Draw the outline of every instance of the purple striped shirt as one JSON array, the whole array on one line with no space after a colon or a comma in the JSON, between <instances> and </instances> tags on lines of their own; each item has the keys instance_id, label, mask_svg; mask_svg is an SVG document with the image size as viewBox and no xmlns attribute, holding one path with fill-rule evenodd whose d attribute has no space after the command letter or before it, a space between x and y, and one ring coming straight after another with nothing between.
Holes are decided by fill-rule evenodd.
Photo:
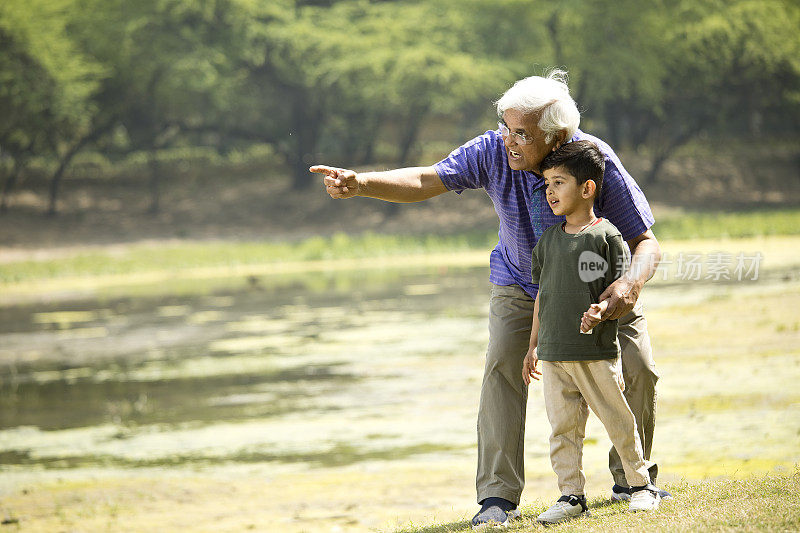
<instances>
[{"instance_id":1,"label":"purple striped shirt","mask_svg":"<svg viewBox=\"0 0 800 533\"><path fill-rule=\"evenodd\" d=\"M499 218L499 242L490 254L490 282L499 285L518 284L534 298L539 287L532 283L531 273L532 251L537 241L548 227L564 221L564 217L554 215L545 197L545 185L542 177L532 172L512 170L508 164L502 138L498 131L488 131L458 148L433 167L448 189L460 193L465 189L484 189L492 201ZM601 140L578 130L572 140L590 140L596 144L605 157L605 171L601 194L594 204L597 217L605 217L620 230L626 241L645 233L655 222L649 205L639 186L624 168L613 150Z\"/></svg>"}]
</instances>

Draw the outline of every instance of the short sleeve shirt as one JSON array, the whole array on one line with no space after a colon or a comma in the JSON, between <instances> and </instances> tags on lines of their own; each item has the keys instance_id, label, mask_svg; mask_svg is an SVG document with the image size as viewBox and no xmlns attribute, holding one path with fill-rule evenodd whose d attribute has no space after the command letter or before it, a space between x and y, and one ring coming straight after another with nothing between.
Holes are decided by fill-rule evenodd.
<instances>
[{"instance_id":1,"label":"short sleeve shirt","mask_svg":"<svg viewBox=\"0 0 800 533\"><path fill-rule=\"evenodd\" d=\"M607 219L600 219L596 223L575 234L566 233L561 224L548 228L535 246L532 255L532 278L539 286L538 298L539 306L538 358L544 361L576 361L615 358L619 351L617 320L606 320L595 326L590 334L580 334L581 317L590 305L599 301L599 297L608 286L622 275L628 265L628 252L620 233Z\"/></svg>"},{"instance_id":2,"label":"short sleeve shirt","mask_svg":"<svg viewBox=\"0 0 800 533\"><path fill-rule=\"evenodd\" d=\"M519 284L530 296L535 298L538 288L531 280L531 256L533 248L546 229L564 221L564 216L555 216L545 198L545 185L543 177L533 172L513 170L509 167L502 137L498 131L488 131L456 149L434 167L445 187L460 194L464 189L483 189L491 199L499 218L499 239L490 256L490 282L499 285ZM602 140L578 130L572 140L589 140L596 144L605 157L605 172L601 194L595 202L595 215L608 219L618 229L626 241L645 233L655 223L651 209L639 186L622 165L614 151Z\"/></svg>"}]
</instances>

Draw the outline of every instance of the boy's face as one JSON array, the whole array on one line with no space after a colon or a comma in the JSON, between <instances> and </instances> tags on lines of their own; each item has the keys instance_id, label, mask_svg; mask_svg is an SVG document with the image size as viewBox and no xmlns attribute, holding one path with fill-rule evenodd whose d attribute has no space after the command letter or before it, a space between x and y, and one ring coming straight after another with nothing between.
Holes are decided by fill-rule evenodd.
<instances>
[{"instance_id":1,"label":"boy's face","mask_svg":"<svg viewBox=\"0 0 800 533\"><path fill-rule=\"evenodd\" d=\"M543 175L545 180L547 201L555 215L568 215L574 212L579 204L581 204L590 197L591 193L587 194L586 186L588 182L578 185L577 179L566 171L563 167L556 167L544 171Z\"/></svg>"}]
</instances>

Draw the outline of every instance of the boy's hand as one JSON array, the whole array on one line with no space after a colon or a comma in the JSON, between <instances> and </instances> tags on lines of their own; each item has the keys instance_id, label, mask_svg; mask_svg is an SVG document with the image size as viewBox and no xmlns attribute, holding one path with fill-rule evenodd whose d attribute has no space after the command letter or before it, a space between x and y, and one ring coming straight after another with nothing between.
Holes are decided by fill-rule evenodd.
<instances>
[{"instance_id":1,"label":"boy's hand","mask_svg":"<svg viewBox=\"0 0 800 533\"><path fill-rule=\"evenodd\" d=\"M526 355L523 361L523 379L526 385L530 385L532 379L538 381L542 373L536 368L538 363L537 348L531 348Z\"/></svg>"},{"instance_id":2,"label":"boy's hand","mask_svg":"<svg viewBox=\"0 0 800 533\"><path fill-rule=\"evenodd\" d=\"M596 304L591 304L589 309L583 314L580 329L581 333L590 333L594 327L600 323L603 320L602 315L608 307L608 300L604 300Z\"/></svg>"}]
</instances>

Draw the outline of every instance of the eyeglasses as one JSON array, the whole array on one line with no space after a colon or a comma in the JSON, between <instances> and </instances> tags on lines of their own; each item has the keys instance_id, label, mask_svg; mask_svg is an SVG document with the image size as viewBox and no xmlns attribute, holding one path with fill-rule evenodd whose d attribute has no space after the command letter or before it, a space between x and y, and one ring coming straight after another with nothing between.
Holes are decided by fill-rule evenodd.
<instances>
[{"instance_id":1,"label":"eyeglasses","mask_svg":"<svg viewBox=\"0 0 800 533\"><path fill-rule=\"evenodd\" d=\"M524 133L511 132L507 126L507 125L502 122L498 122L499 131L503 137L510 137L516 144L523 145L528 145L534 142L533 138Z\"/></svg>"}]
</instances>

